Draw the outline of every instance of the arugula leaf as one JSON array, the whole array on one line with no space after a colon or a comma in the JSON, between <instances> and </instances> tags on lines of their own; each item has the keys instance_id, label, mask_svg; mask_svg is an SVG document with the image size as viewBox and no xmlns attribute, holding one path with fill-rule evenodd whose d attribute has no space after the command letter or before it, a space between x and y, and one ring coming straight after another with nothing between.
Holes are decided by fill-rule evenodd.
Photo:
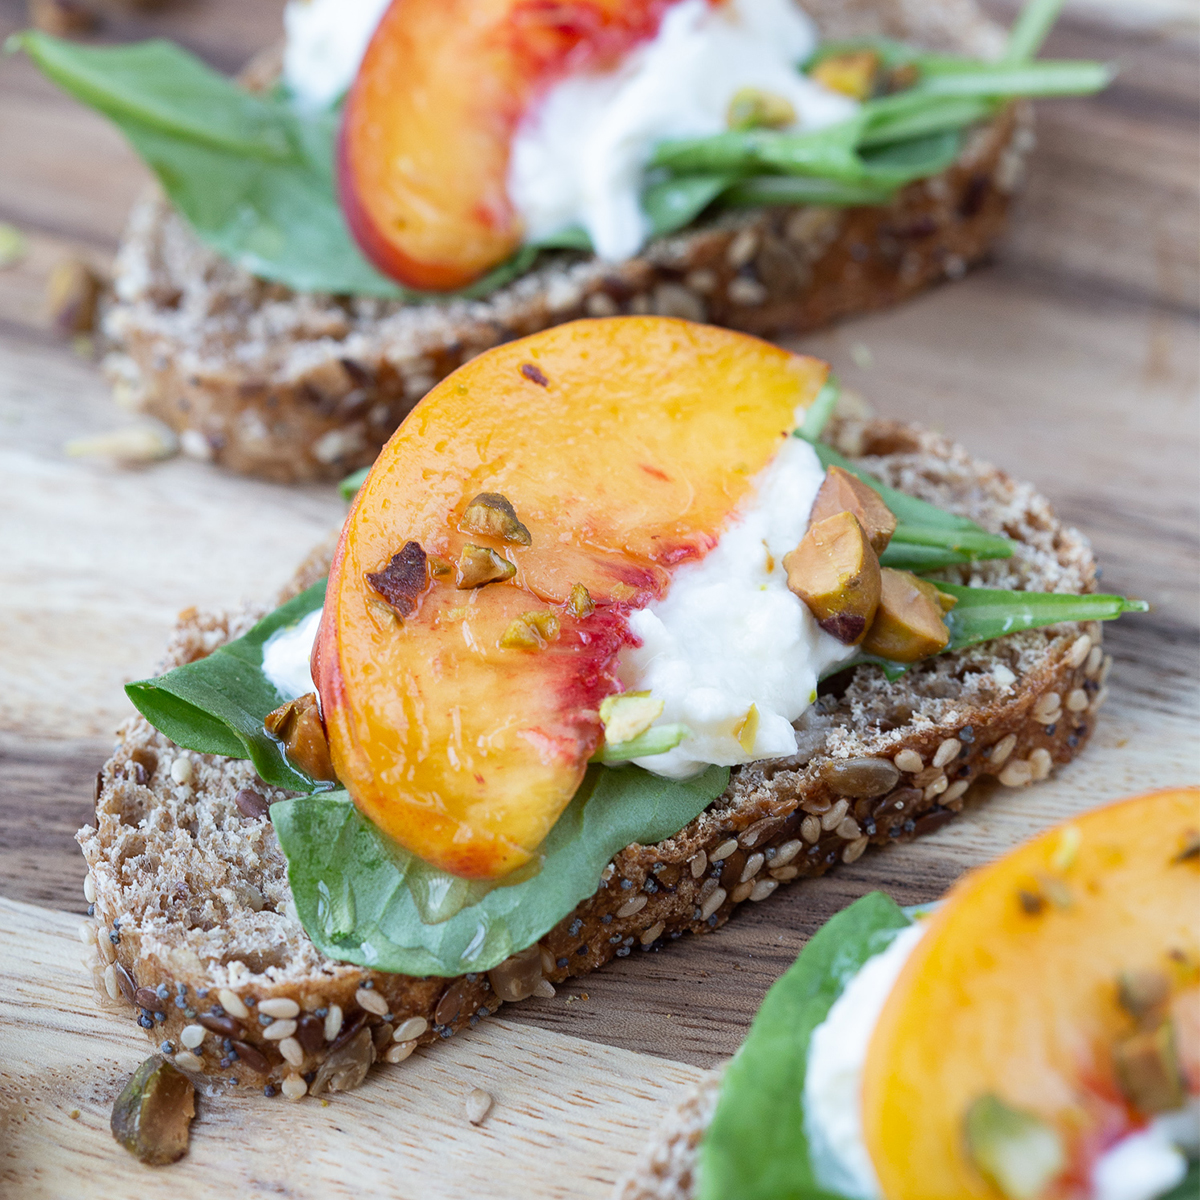
<instances>
[{"instance_id":1,"label":"arugula leaf","mask_svg":"<svg viewBox=\"0 0 1200 1200\"><path fill-rule=\"evenodd\" d=\"M9 49L21 49L60 87L113 120L157 177L172 202L208 247L254 274L297 290L339 293L430 302L485 295L527 271L538 251L529 246L469 288L454 294L422 293L403 288L377 271L362 255L347 228L337 196L333 160L336 112L301 113L280 96L250 94L175 44L160 40L110 47L85 46L30 30L9 39Z\"/></svg>"},{"instance_id":2,"label":"arugula leaf","mask_svg":"<svg viewBox=\"0 0 1200 1200\"><path fill-rule=\"evenodd\" d=\"M667 179L653 183L644 190L641 203L650 225L650 236L657 237L673 232L692 223L706 207L720 195L737 176L719 173L709 173Z\"/></svg>"},{"instance_id":3,"label":"arugula leaf","mask_svg":"<svg viewBox=\"0 0 1200 1200\"><path fill-rule=\"evenodd\" d=\"M276 689L262 672L263 646L273 633L297 622L324 604L324 579L271 613L243 636L222 646L202 659L180 666L160 677L129 683L124 690L137 709L157 728L178 745L202 753L251 759L260 777L270 785L302 792L328 791L336 785L313 779L287 758L280 743L269 736L263 726L264 717L288 699Z\"/></svg>"},{"instance_id":4,"label":"arugula leaf","mask_svg":"<svg viewBox=\"0 0 1200 1200\"><path fill-rule=\"evenodd\" d=\"M1051 593L972 587L935 580L937 588L957 598L958 603L944 618L950 633L950 642L942 653L949 653L1016 632L1068 622L1113 620L1126 613L1145 612L1149 607L1146 602L1108 594ZM861 654L830 673L865 664L879 665L889 680L898 679L912 665L892 662L871 655Z\"/></svg>"},{"instance_id":5,"label":"arugula leaf","mask_svg":"<svg viewBox=\"0 0 1200 1200\"><path fill-rule=\"evenodd\" d=\"M833 917L810 940L789 970L770 988L744 1042L724 1072L715 1114L699 1148L696 1200L829 1200L831 1194L818 1185L805 1132L803 1097L810 1039L850 980L867 960L887 947L898 932L911 924L909 917L885 894L873 891Z\"/></svg>"},{"instance_id":6,"label":"arugula leaf","mask_svg":"<svg viewBox=\"0 0 1200 1200\"><path fill-rule=\"evenodd\" d=\"M1019 631L1065 622L1115 619L1124 613L1148 611L1148 603L1115 595L1097 594L1046 593L970 587L938 580L938 589L956 597L959 603L944 617L951 633L950 651L955 650Z\"/></svg>"},{"instance_id":7,"label":"arugula leaf","mask_svg":"<svg viewBox=\"0 0 1200 1200\"><path fill-rule=\"evenodd\" d=\"M1002 60L1006 63L1018 63L1030 60L1037 54L1062 9L1064 0L1028 0L1019 13L1011 29Z\"/></svg>"},{"instance_id":8,"label":"arugula leaf","mask_svg":"<svg viewBox=\"0 0 1200 1200\"><path fill-rule=\"evenodd\" d=\"M891 542L880 559L882 564L900 569L926 569L983 559L1010 558L1015 550L1011 539L989 533L974 522L889 486L826 444L807 437L802 429L795 434L809 440L824 467L839 466L876 490L897 519L897 529Z\"/></svg>"},{"instance_id":9,"label":"arugula leaf","mask_svg":"<svg viewBox=\"0 0 1200 1200\"><path fill-rule=\"evenodd\" d=\"M720 206L728 208L771 206L817 205L835 207L872 206L886 204L894 195L894 188L865 183L853 184L824 179L814 176L784 175L761 175L750 177L732 185L720 197Z\"/></svg>"},{"instance_id":10,"label":"arugula leaf","mask_svg":"<svg viewBox=\"0 0 1200 1200\"><path fill-rule=\"evenodd\" d=\"M362 486L371 468L369 465L352 473L341 480L338 485L339 493L343 500L349 502L353 500Z\"/></svg>"},{"instance_id":11,"label":"arugula leaf","mask_svg":"<svg viewBox=\"0 0 1200 1200\"><path fill-rule=\"evenodd\" d=\"M795 433L804 439L814 443L819 438L835 409L841 394L841 385L836 376L830 373L821 389L806 412L803 423Z\"/></svg>"},{"instance_id":12,"label":"arugula leaf","mask_svg":"<svg viewBox=\"0 0 1200 1200\"><path fill-rule=\"evenodd\" d=\"M614 854L634 842L652 844L675 834L726 789L729 768L711 767L695 779L681 782L659 778L635 767L609 768L592 766L576 795L543 842L538 873L490 887L446 875L402 849L363 818L347 798L301 797L272 804L271 817L288 862L289 880L301 921L317 947L332 958L377 969L419 976L454 976L464 972L488 970L513 953L534 943L596 889L598 877Z\"/></svg>"}]
</instances>

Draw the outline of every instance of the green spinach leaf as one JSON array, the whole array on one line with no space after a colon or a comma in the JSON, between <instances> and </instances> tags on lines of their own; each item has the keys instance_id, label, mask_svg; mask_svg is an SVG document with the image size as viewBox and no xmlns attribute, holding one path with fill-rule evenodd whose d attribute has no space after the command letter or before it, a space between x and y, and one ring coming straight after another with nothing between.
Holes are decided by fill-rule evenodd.
<instances>
[{"instance_id":1,"label":"green spinach leaf","mask_svg":"<svg viewBox=\"0 0 1200 1200\"><path fill-rule=\"evenodd\" d=\"M540 870L491 887L445 875L398 846L360 815L348 798L301 797L272 804L271 817L288 862L289 880L302 923L315 944L330 957L377 969L415 975L455 976L464 972L488 970L513 953L534 943L596 889L601 872L615 853L634 842L652 844L677 833L727 787L729 768L712 767L696 778L682 782L663 779L632 766L613 768L594 766L541 847Z\"/></svg>"},{"instance_id":2,"label":"green spinach leaf","mask_svg":"<svg viewBox=\"0 0 1200 1200\"><path fill-rule=\"evenodd\" d=\"M59 86L114 121L159 180L172 202L208 247L254 274L297 290L351 294L414 301L436 301L487 294L528 270L538 251L529 246L466 290L450 295L408 291L380 273L364 258L350 234L337 197L333 159L337 116L336 112L300 113L283 96L250 94L173 43L157 40L116 47L86 46L32 31L14 36L8 46L21 49Z\"/></svg>"},{"instance_id":3,"label":"green spinach leaf","mask_svg":"<svg viewBox=\"0 0 1200 1200\"><path fill-rule=\"evenodd\" d=\"M334 785L313 779L287 759L281 744L269 736L263 726L264 717L287 700L262 673L263 646L275 631L291 626L322 606L326 587L323 579L267 616L242 637L223 645L207 656L157 677L128 684L125 691L137 709L157 728L177 744L201 753L251 759L262 780L274 786L302 792L329 791Z\"/></svg>"},{"instance_id":4,"label":"green spinach leaf","mask_svg":"<svg viewBox=\"0 0 1200 1200\"><path fill-rule=\"evenodd\" d=\"M770 988L743 1044L726 1069L721 1083L717 1108L699 1149L696 1200L835 1200L817 1182L805 1131L803 1096L810 1039L848 983L867 960L887 948L895 935L912 921L887 895L876 891L861 898L833 918L816 933L787 972Z\"/></svg>"}]
</instances>

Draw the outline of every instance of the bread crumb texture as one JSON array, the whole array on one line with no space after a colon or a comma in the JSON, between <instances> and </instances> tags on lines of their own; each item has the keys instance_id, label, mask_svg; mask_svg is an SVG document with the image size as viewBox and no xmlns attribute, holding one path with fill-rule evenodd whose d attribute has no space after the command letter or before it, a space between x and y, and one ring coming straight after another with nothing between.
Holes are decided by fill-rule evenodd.
<instances>
[{"instance_id":1,"label":"bread crumb texture","mask_svg":"<svg viewBox=\"0 0 1200 1200\"><path fill-rule=\"evenodd\" d=\"M700 1079L669 1112L633 1165L617 1183L612 1200L690 1200L693 1195L696 1161L700 1142L715 1113L721 1077L720 1072L711 1072Z\"/></svg>"},{"instance_id":2,"label":"bread crumb texture","mask_svg":"<svg viewBox=\"0 0 1200 1200\"><path fill-rule=\"evenodd\" d=\"M860 668L833 681L797 723L798 752L734 770L728 790L680 833L656 846L632 845L613 858L596 892L527 951L487 974L421 979L378 973L328 960L310 943L296 917L281 854L266 809L287 794L262 784L249 763L181 750L138 716L122 725L116 750L98 775L95 822L77 835L89 867L85 891L95 913L86 938L89 965L100 999L132 1015L156 1043L170 1042L188 1069L277 1090L289 1098L357 1086L377 1058L398 1064L417 1048L448 1038L522 996L553 995L553 985L619 958L722 925L739 903L764 901L780 886L856 860L869 846L907 840L937 829L962 809L966 790L981 778L1021 787L1071 759L1092 731L1108 667L1097 623L1034 630L921 663L891 684L875 668ZM887 421L841 420L829 432L838 445L888 481L1018 541L1013 559L950 570L946 577L981 585L1070 592L1092 591L1095 565L1085 539L1057 521L1043 497L937 435ZM239 608L216 612L186 611L169 645L163 669L194 660L247 631L267 609ZM328 544L308 559L281 600L320 577L330 561Z\"/></svg>"},{"instance_id":3,"label":"bread crumb texture","mask_svg":"<svg viewBox=\"0 0 1200 1200\"><path fill-rule=\"evenodd\" d=\"M535 269L483 300L418 303L297 292L255 277L209 251L159 193L149 195L134 208L116 264L114 290L103 324L112 347L105 366L120 404L154 415L176 429L184 453L240 471L282 481L336 479L369 462L416 401L456 367L492 345L579 317L645 312L709 322L762 335L803 332L856 312L890 305L942 278L957 278L988 251L1000 232L1032 138L1028 105L1017 104L970 132L956 163L945 172L902 189L889 204L848 209L807 206L728 211L649 244L636 258L617 265L576 253L544 253ZM936 49L992 57L1003 39L971 0L820 0L807 6L827 37L882 33Z\"/></svg>"}]
</instances>

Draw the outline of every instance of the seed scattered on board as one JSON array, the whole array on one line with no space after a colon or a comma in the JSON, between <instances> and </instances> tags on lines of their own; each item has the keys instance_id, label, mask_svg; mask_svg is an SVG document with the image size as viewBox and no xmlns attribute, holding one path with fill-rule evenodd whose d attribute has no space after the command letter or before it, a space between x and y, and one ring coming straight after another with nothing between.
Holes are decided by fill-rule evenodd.
<instances>
[{"instance_id":1,"label":"seed scattered on board","mask_svg":"<svg viewBox=\"0 0 1200 1200\"><path fill-rule=\"evenodd\" d=\"M466 1112L469 1122L473 1125L481 1124L493 1106L493 1097L487 1092L479 1088L473 1088L466 1098Z\"/></svg>"}]
</instances>

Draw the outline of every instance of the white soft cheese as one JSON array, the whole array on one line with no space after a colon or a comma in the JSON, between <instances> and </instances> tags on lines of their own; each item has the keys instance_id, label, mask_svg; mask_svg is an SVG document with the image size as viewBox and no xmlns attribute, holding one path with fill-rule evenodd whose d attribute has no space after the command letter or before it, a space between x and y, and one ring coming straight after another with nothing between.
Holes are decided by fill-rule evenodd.
<instances>
[{"instance_id":1,"label":"white soft cheese","mask_svg":"<svg viewBox=\"0 0 1200 1200\"><path fill-rule=\"evenodd\" d=\"M262 672L278 691L289 700L317 690L311 674L310 660L322 613L319 608L295 624L275 631L263 646Z\"/></svg>"},{"instance_id":2,"label":"white soft cheese","mask_svg":"<svg viewBox=\"0 0 1200 1200\"><path fill-rule=\"evenodd\" d=\"M871 1037L886 1000L905 962L925 931L925 922L918 922L900 931L884 951L869 959L847 985L811 1038L804 1087L805 1129L815 1176L821 1187L856 1200L876 1200L881 1191L864 1142L861 1117L861 1090L862 1074Z\"/></svg>"},{"instance_id":3,"label":"white soft cheese","mask_svg":"<svg viewBox=\"0 0 1200 1200\"><path fill-rule=\"evenodd\" d=\"M283 78L290 91L304 108L325 108L336 102L352 83L371 37L390 0L289 0L284 12L286 41L283 62Z\"/></svg>"},{"instance_id":4,"label":"white soft cheese","mask_svg":"<svg viewBox=\"0 0 1200 1200\"><path fill-rule=\"evenodd\" d=\"M811 445L790 436L755 482L753 495L703 560L676 568L666 598L630 614L630 627L642 645L622 651L617 671L625 690L645 690L665 705L658 722L686 724L691 735L670 752L635 760L648 771L674 778L687 778L710 764L729 765L792 755L797 746L793 723L812 702L820 675L856 652L820 630L806 606L788 590L782 558L801 541L824 471ZM308 665L320 617L319 611L272 635L264 645L263 674L289 699L315 690Z\"/></svg>"},{"instance_id":5,"label":"white soft cheese","mask_svg":"<svg viewBox=\"0 0 1200 1200\"><path fill-rule=\"evenodd\" d=\"M754 87L787 98L797 115L796 129L816 129L847 118L857 108L855 102L812 81L796 68L817 47L816 28L792 0L729 0L718 7L707 0L683 0L667 11L655 38L634 49L614 71L573 76L555 85L523 120L513 141L508 181L509 196L524 222L527 239L534 241L574 225L584 227L599 257L617 261L635 255L649 232L639 203L645 166L653 146L665 138L712 135L725 129L729 101L741 88Z\"/></svg>"},{"instance_id":6,"label":"white soft cheese","mask_svg":"<svg viewBox=\"0 0 1200 1200\"><path fill-rule=\"evenodd\" d=\"M1187 1169L1187 1154L1195 1156L1200 1148L1200 1104L1194 1097L1186 1108L1157 1117L1145 1128L1123 1138L1102 1155L1092 1168L1092 1200L1153 1200L1174 1188L1184 1179Z\"/></svg>"},{"instance_id":7,"label":"white soft cheese","mask_svg":"<svg viewBox=\"0 0 1200 1200\"><path fill-rule=\"evenodd\" d=\"M820 630L806 606L788 589L782 560L802 539L824 471L812 447L802 439L788 438L756 481L753 497L702 560L675 568L666 597L630 614L630 627L642 646L621 651L617 671L625 690L645 690L665 704L660 723L684 723L692 734L670 752L636 760L645 770L683 779L711 764L730 765L795 754L797 742L793 723L813 701L818 680L829 668L851 657L855 651Z\"/></svg>"},{"instance_id":8,"label":"white soft cheese","mask_svg":"<svg viewBox=\"0 0 1200 1200\"><path fill-rule=\"evenodd\" d=\"M681 0L668 10L654 38L634 48L614 70L572 76L551 87L520 123L511 147L508 193L524 225L527 239L534 241L576 225L584 227L600 257L617 261L634 255L648 236L647 221L639 205L644 169L653 145L664 138L712 135L725 129L729 101L741 88L754 87L787 98L797 115L796 129L818 129L850 116L857 104L804 76L796 68L817 46L814 24L792 0L730 0L715 6L708 0ZM303 108L330 107L350 86L388 0L290 0L285 10L284 80Z\"/></svg>"}]
</instances>

